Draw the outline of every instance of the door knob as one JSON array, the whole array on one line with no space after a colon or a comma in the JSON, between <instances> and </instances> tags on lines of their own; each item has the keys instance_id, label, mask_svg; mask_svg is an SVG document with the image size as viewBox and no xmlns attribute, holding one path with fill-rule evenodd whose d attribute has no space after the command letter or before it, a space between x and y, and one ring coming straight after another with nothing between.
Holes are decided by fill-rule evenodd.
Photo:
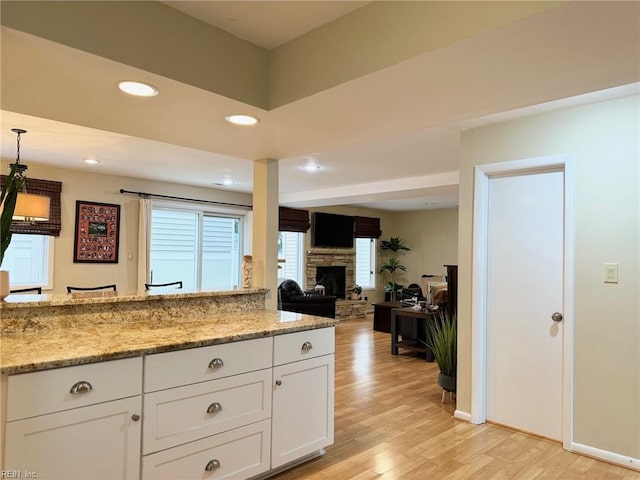
<instances>
[{"instance_id":1,"label":"door knob","mask_svg":"<svg viewBox=\"0 0 640 480\"><path fill-rule=\"evenodd\" d=\"M559 312L554 312L551 317L551 319L555 322L561 322L563 319L563 315Z\"/></svg>"}]
</instances>

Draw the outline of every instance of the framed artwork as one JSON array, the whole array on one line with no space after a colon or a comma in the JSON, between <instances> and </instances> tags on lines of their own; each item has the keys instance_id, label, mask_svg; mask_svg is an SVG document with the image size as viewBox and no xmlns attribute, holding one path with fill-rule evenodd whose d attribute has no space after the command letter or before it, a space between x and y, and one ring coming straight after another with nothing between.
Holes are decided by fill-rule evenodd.
<instances>
[{"instance_id":1,"label":"framed artwork","mask_svg":"<svg viewBox=\"0 0 640 480\"><path fill-rule=\"evenodd\" d=\"M118 263L120 210L120 205L77 200L76 206L74 250L74 263Z\"/></svg>"}]
</instances>

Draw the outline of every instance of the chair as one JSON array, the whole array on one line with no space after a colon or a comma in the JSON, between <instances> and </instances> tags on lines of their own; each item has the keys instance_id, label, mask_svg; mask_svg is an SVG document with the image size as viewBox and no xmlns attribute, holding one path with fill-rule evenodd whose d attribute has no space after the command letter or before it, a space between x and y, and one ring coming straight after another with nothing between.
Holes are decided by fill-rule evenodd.
<instances>
[{"instance_id":1,"label":"chair","mask_svg":"<svg viewBox=\"0 0 640 480\"><path fill-rule=\"evenodd\" d=\"M32 287L28 288L16 289L9 290L11 294L18 293L27 293L42 294L42 287Z\"/></svg>"},{"instance_id":2,"label":"chair","mask_svg":"<svg viewBox=\"0 0 640 480\"><path fill-rule=\"evenodd\" d=\"M280 310L333 318L335 318L336 297L331 295L323 295L303 292L298 283L293 280L284 280L278 288L278 309Z\"/></svg>"},{"instance_id":3,"label":"chair","mask_svg":"<svg viewBox=\"0 0 640 480\"><path fill-rule=\"evenodd\" d=\"M175 281L177 282L173 282L158 284L145 283L145 290L149 290L152 288L162 287L177 286L174 288L181 289L183 288L183 282L181 281Z\"/></svg>"},{"instance_id":4,"label":"chair","mask_svg":"<svg viewBox=\"0 0 640 480\"><path fill-rule=\"evenodd\" d=\"M439 305L447 303L447 285L446 276L442 275L422 275L420 280L423 296L430 299L430 303Z\"/></svg>"},{"instance_id":5,"label":"chair","mask_svg":"<svg viewBox=\"0 0 640 480\"><path fill-rule=\"evenodd\" d=\"M84 291L105 290L111 290L116 291L116 284L111 284L113 285L108 285L92 287L78 287L68 286L66 287L67 291L67 293L72 293L72 291Z\"/></svg>"}]
</instances>

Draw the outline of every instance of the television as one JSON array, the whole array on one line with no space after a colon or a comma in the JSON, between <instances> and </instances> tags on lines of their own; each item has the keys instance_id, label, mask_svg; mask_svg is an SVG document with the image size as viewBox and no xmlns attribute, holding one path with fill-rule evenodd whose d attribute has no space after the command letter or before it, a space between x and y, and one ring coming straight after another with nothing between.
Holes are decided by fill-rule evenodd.
<instances>
[{"instance_id":1,"label":"television","mask_svg":"<svg viewBox=\"0 0 640 480\"><path fill-rule=\"evenodd\" d=\"M353 248L354 242L354 217L350 216L341 215L318 212L315 212L313 218L312 241L313 246L320 247L328 247Z\"/></svg>"}]
</instances>

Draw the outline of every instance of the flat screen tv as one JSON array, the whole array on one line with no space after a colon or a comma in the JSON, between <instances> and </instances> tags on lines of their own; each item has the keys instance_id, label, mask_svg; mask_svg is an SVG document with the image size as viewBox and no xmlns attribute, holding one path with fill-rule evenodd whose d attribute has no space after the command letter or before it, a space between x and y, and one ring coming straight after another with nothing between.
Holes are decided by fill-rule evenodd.
<instances>
[{"instance_id":1,"label":"flat screen tv","mask_svg":"<svg viewBox=\"0 0 640 480\"><path fill-rule=\"evenodd\" d=\"M318 212L314 212L314 217L312 235L313 245L317 247L329 247L352 248L354 243L354 217L350 216L341 215Z\"/></svg>"}]
</instances>

